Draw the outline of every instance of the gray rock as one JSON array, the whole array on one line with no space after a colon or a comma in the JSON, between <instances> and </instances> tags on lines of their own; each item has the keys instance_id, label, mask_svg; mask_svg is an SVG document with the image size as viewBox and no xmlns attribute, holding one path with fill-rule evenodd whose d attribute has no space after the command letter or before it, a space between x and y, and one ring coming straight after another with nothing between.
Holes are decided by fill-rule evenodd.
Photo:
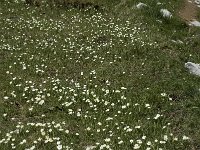
<instances>
[{"instance_id":1,"label":"gray rock","mask_svg":"<svg viewBox=\"0 0 200 150\"><path fill-rule=\"evenodd\" d=\"M136 6L136 8L140 9L147 6L146 4L139 2Z\"/></svg>"},{"instance_id":2,"label":"gray rock","mask_svg":"<svg viewBox=\"0 0 200 150\"><path fill-rule=\"evenodd\" d=\"M189 71L190 73L196 75L200 76L200 64L196 64L191 62L187 62L186 64L185 62L185 66Z\"/></svg>"}]
</instances>

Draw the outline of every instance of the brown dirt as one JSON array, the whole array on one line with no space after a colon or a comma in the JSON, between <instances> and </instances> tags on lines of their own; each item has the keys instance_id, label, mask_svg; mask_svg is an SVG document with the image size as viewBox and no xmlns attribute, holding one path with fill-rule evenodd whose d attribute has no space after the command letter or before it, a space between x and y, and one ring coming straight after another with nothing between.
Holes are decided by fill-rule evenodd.
<instances>
[{"instance_id":1,"label":"brown dirt","mask_svg":"<svg viewBox=\"0 0 200 150\"><path fill-rule=\"evenodd\" d=\"M190 0L192 1L190 3L189 0L184 0L184 2L183 6L179 11L179 16L184 20L187 22L189 22L195 20L196 20L198 12L198 8L194 2L194 0Z\"/></svg>"}]
</instances>

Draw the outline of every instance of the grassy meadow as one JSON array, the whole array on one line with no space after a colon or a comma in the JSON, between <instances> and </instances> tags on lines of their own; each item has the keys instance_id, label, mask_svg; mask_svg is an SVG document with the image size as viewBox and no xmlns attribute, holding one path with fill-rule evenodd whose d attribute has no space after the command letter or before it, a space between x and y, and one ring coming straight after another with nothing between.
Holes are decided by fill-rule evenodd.
<instances>
[{"instance_id":1,"label":"grassy meadow","mask_svg":"<svg viewBox=\"0 0 200 150\"><path fill-rule=\"evenodd\" d=\"M200 150L200 77L190 74L184 66L187 61L200 63L200 28L190 27L177 16L177 12L182 4L181 0L177 1L155 0L150 1L146 0L116 0L86 1L67 6L42 2L38 6L26 4L19 0L0 0L0 112L0 150L57 150L102 150L106 149L113 150L131 150L135 149L148 150ZM163 8L167 9L173 14L172 18L163 18L159 10ZM135 7L140 1L148 5L143 8L139 9ZM82 3L89 5L78 5Z\"/></svg>"}]
</instances>

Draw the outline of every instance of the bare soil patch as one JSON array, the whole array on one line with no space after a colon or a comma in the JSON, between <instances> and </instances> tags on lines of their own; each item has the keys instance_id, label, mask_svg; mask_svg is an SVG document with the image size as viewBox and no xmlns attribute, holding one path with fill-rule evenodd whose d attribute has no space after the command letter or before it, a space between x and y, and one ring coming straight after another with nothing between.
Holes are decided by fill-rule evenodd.
<instances>
[{"instance_id":1,"label":"bare soil patch","mask_svg":"<svg viewBox=\"0 0 200 150\"><path fill-rule=\"evenodd\" d=\"M178 11L180 17L187 22L189 22L195 20L196 20L198 13L198 9L199 9L195 3L194 0L184 0L184 3L182 7L179 11L179 13Z\"/></svg>"}]
</instances>

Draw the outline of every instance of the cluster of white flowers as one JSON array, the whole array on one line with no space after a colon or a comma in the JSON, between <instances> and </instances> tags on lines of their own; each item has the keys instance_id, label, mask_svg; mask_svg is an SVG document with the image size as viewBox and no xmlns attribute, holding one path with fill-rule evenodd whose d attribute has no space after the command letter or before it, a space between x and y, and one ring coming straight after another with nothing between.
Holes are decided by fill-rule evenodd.
<instances>
[{"instance_id":1,"label":"cluster of white flowers","mask_svg":"<svg viewBox=\"0 0 200 150\"><path fill-rule=\"evenodd\" d=\"M133 98L131 87L117 81L134 73L124 67L122 61L127 62L127 57L134 60L137 59L134 52L143 47L155 48L159 45L151 39L152 31L148 29L148 25L137 21L133 22L129 20L125 21L111 16L105 13L95 12L82 12L72 9L61 11L59 16L43 15L38 15L37 9L26 7L20 11L21 16L15 21L9 18L3 19L0 23L5 34L0 35L0 49L6 50L9 54L10 63L6 71L9 91L4 92L3 102L11 108L3 110L1 115L3 120L11 122L12 126L1 132L0 141L0 145L10 146L14 149L24 149L28 150L41 149L40 145L45 146L53 145L57 150L66 149L70 150L77 149L77 145L81 145L83 149L89 150L94 149L115 149L129 144L133 149L148 149L159 148L160 144L166 146L170 140L189 140L188 137L169 136L169 127L160 111L154 108L154 104L148 101L147 98L141 99L136 96ZM9 12L14 13L17 8L11 8ZM9 112L12 108L18 112ZM144 60L139 65L144 66ZM166 97L165 92L160 95ZM121 68L117 71L116 66ZM21 12L25 12L24 16Z\"/></svg>"}]
</instances>

